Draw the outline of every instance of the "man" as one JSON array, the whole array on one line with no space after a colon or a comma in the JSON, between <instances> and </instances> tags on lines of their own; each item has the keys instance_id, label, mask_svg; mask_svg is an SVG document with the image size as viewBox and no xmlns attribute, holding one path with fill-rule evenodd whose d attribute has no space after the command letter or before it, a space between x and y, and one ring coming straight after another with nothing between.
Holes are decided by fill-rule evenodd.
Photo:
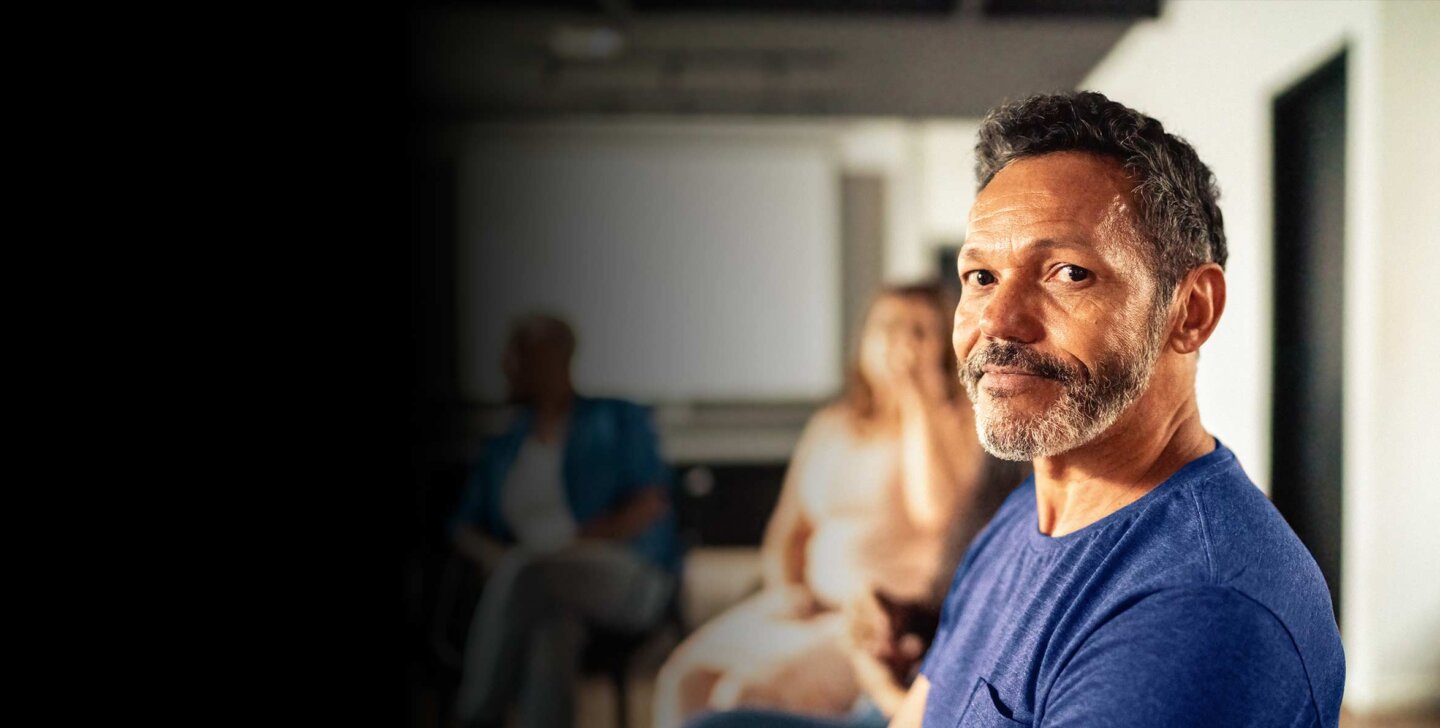
<instances>
[{"instance_id":1,"label":"man","mask_svg":"<svg viewBox=\"0 0 1440 728\"><path fill-rule=\"evenodd\" d=\"M1345 661L1326 585L1312 557L1229 452L1200 422L1194 390L1198 351L1215 329L1225 307L1225 241L1213 176L1186 142L1165 132L1159 122L1092 92L1035 97L991 111L981 127L977 164L979 191L959 260L963 291L956 313L955 346L985 448L1000 458L1034 461L1035 475L1010 497L965 557L947 598L939 634L897 719L901 725L970 726L1337 726Z\"/></svg>"},{"instance_id":2,"label":"man","mask_svg":"<svg viewBox=\"0 0 1440 728\"><path fill-rule=\"evenodd\" d=\"M669 479L646 408L625 401L578 397L571 384L570 365L576 342L570 327L557 318L535 315L515 323L502 362L513 400L522 406L510 430L490 441L475 467L450 529L455 546L486 573L486 582L469 631L456 714L466 726L502 726L508 710L518 699L520 724L528 728L572 726L575 673L586 626L638 632L657 623L672 596L679 559L675 529L666 494Z\"/></svg>"},{"instance_id":3,"label":"man","mask_svg":"<svg viewBox=\"0 0 1440 728\"><path fill-rule=\"evenodd\" d=\"M983 446L998 458L1033 461L1034 475L1013 492L969 549L950 587L937 636L892 725L961 728L1005 726L1338 726L1345 661L1326 586L1315 561L1228 450L1201 425L1194 392L1198 351L1214 331L1225 308L1225 240L1213 177L1188 144L1165 131L1159 122L1095 93L1036 96L992 111L981 126L977 166L979 189L958 263L963 289L955 316L954 343ZM745 717L715 714L705 726L742 725ZM809 723L751 714L748 722Z\"/></svg>"}]
</instances>

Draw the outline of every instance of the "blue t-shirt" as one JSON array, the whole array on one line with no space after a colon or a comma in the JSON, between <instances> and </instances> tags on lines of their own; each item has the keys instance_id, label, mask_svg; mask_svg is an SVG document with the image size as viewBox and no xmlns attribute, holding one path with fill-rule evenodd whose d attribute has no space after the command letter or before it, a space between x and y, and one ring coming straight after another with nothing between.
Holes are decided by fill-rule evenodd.
<instances>
[{"instance_id":1,"label":"blue t-shirt","mask_svg":"<svg viewBox=\"0 0 1440 728\"><path fill-rule=\"evenodd\" d=\"M1315 561L1271 503L1253 484L1230 451L1218 442L1215 450L1193 461L1137 501L1076 532L1055 538L1039 533L1033 476L1013 492L966 554L945 601L940 629L921 669L931 684L923 720L926 728L1129 726L1337 726L1344 679L1344 656L1326 585Z\"/></svg>"}]
</instances>

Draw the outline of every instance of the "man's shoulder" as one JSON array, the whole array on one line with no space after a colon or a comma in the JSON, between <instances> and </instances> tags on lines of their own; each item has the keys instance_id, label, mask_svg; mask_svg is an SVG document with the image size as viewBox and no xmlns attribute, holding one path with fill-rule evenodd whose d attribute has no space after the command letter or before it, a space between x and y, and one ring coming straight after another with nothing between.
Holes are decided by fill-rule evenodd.
<instances>
[{"instance_id":1,"label":"man's shoulder","mask_svg":"<svg viewBox=\"0 0 1440 728\"><path fill-rule=\"evenodd\" d=\"M1222 446L1178 472L1155 501L1146 505L1124 529L1135 558L1145 562L1151 555L1167 563L1175 563L1174 554L1188 554L1183 561L1192 567L1182 572L1175 570L1166 575L1177 580L1164 586L1203 585L1230 586L1266 604L1269 592L1280 588L1307 598L1323 599L1328 608L1328 590L1313 557L1268 498L1249 477L1232 452Z\"/></svg>"},{"instance_id":2,"label":"man's shoulder","mask_svg":"<svg viewBox=\"0 0 1440 728\"><path fill-rule=\"evenodd\" d=\"M577 397L574 417L588 428L607 430L613 427L630 428L639 423L648 422L653 412L653 407L629 400L613 397Z\"/></svg>"},{"instance_id":3,"label":"man's shoulder","mask_svg":"<svg viewBox=\"0 0 1440 728\"><path fill-rule=\"evenodd\" d=\"M1344 672L1344 656L1327 583L1313 556L1266 495L1252 481L1232 456L1231 462L1188 484L1204 536L1204 550L1211 586L1232 590L1272 614L1292 639L1316 690L1316 700L1322 715L1332 716L1337 708Z\"/></svg>"},{"instance_id":4,"label":"man's shoulder","mask_svg":"<svg viewBox=\"0 0 1440 728\"><path fill-rule=\"evenodd\" d=\"M599 413L639 416L647 415L652 411L652 407L635 401L616 397L600 397L576 396L577 408Z\"/></svg>"},{"instance_id":5,"label":"man's shoulder","mask_svg":"<svg viewBox=\"0 0 1440 728\"><path fill-rule=\"evenodd\" d=\"M1324 724L1325 709L1315 698L1316 694L1302 656L1284 622L1267 607L1234 588L1202 584L1161 590L1134 600L1087 636L1048 690L1044 708L1046 722L1094 725L1166 725L1176 723L1213 725L1272 724L1295 725ZM1133 705L1155 700L1154 714L1133 715ZM1215 695L1226 696L1218 704Z\"/></svg>"},{"instance_id":6,"label":"man's shoulder","mask_svg":"<svg viewBox=\"0 0 1440 728\"><path fill-rule=\"evenodd\" d=\"M1293 586L1298 575L1324 591L1323 577L1308 550L1273 504L1231 455L1228 462L1187 484L1187 490L1200 523L1206 554L1210 561L1212 583L1233 585L1248 594L1247 583L1252 580L1242 578L1250 571L1290 574L1286 581Z\"/></svg>"},{"instance_id":7,"label":"man's shoulder","mask_svg":"<svg viewBox=\"0 0 1440 728\"><path fill-rule=\"evenodd\" d=\"M1333 720L1343 686L1344 658L1326 584L1311 554L1267 497L1248 476L1232 452L1223 447L1177 474L1176 480L1129 523L1117 524L1116 548L1127 553L1116 562L1117 575L1110 583L1129 585L1108 595L1105 621L1119 640L1132 639L1148 624L1158 633L1180 630L1182 620L1194 636L1189 643L1194 649L1224 652L1251 642L1269 644L1277 665L1295 656L1312 693L1314 709L1328 721ZM1109 619L1128 612L1130 617L1111 623Z\"/></svg>"}]
</instances>

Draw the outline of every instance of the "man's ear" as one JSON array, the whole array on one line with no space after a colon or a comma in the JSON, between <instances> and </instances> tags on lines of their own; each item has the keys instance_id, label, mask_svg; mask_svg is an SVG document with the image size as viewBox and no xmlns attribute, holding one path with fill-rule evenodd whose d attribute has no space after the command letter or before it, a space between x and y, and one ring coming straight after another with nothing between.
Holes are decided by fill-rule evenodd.
<instances>
[{"instance_id":1,"label":"man's ear","mask_svg":"<svg viewBox=\"0 0 1440 728\"><path fill-rule=\"evenodd\" d=\"M1195 353L1211 336L1224 310L1226 302L1226 282L1223 269L1217 263L1207 263L1190 271L1178 286L1176 301L1179 316L1171 331L1169 346L1179 354Z\"/></svg>"}]
</instances>

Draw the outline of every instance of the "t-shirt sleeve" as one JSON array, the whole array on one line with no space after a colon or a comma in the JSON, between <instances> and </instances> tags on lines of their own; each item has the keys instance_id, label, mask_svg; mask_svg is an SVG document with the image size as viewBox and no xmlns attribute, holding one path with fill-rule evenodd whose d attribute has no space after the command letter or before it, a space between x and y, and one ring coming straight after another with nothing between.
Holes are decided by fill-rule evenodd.
<instances>
[{"instance_id":1,"label":"t-shirt sleeve","mask_svg":"<svg viewBox=\"0 0 1440 728\"><path fill-rule=\"evenodd\" d=\"M1199 587L1159 592L1141 599L1092 633L1054 681L1041 717L1044 728L1076 728L1098 726L1318 726L1318 719L1304 667L1287 629L1268 609L1229 587Z\"/></svg>"},{"instance_id":2,"label":"t-shirt sleeve","mask_svg":"<svg viewBox=\"0 0 1440 728\"><path fill-rule=\"evenodd\" d=\"M624 408L622 416L623 449L624 493L628 494L646 486L662 485L668 487L671 481L669 469L662 458L659 439L654 424L651 408L635 405L631 405Z\"/></svg>"}]
</instances>

